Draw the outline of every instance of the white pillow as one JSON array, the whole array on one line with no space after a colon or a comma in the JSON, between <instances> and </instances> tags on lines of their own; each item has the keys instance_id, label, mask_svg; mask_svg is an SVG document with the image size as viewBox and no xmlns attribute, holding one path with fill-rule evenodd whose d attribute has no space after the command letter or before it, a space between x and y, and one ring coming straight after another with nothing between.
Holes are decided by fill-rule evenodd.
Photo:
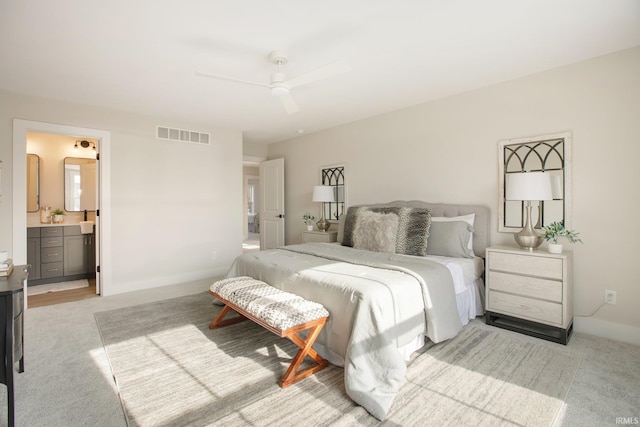
<instances>
[{"instance_id":1,"label":"white pillow","mask_svg":"<svg viewBox=\"0 0 640 427\"><path fill-rule=\"evenodd\" d=\"M464 221L471 225L471 227L474 227L475 213L465 215L453 217L432 217L431 220L433 222L459 221ZM468 249L471 256L475 256L473 249L473 234L472 232L468 242Z\"/></svg>"}]
</instances>

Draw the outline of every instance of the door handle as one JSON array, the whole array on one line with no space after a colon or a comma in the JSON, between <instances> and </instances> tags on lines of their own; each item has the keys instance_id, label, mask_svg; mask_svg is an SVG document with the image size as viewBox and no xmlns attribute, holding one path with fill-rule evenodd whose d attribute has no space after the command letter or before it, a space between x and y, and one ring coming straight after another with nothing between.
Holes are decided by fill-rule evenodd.
<instances>
[{"instance_id":1,"label":"door handle","mask_svg":"<svg viewBox=\"0 0 640 427\"><path fill-rule=\"evenodd\" d=\"M284 214L280 214L275 217L279 218L283 218L286 216Z\"/></svg>"}]
</instances>

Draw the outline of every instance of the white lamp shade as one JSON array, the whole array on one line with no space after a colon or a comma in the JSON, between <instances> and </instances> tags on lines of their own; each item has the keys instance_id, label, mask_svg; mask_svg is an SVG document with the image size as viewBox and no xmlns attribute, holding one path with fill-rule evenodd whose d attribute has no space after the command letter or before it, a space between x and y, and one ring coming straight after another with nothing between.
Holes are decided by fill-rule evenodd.
<instances>
[{"instance_id":1,"label":"white lamp shade","mask_svg":"<svg viewBox=\"0 0 640 427\"><path fill-rule=\"evenodd\" d=\"M314 186L313 190L312 201L315 202L334 202L335 200L334 191L333 187L329 186Z\"/></svg>"},{"instance_id":2,"label":"white lamp shade","mask_svg":"<svg viewBox=\"0 0 640 427\"><path fill-rule=\"evenodd\" d=\"M515 173L507 175L506 188L506 192L505 196L506 200L536 201L541 200L553 200L551 178L550 174L542 172L529 172L527 173Z\"/></svg>"}]
</instances>

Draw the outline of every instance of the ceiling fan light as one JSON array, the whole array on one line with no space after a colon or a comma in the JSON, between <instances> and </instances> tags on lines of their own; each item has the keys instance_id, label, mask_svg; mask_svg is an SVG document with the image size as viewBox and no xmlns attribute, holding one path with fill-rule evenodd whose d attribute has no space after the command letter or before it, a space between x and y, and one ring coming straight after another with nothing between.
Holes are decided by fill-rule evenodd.
<instances>
[{"instance_id":1,"label":"ceiling fan light","mask_svg":"<svg viewBox=\"0 0 640 427\"><path fill-rule=\"evenodd\" d=\"M271 94L277 96L281 96L289 94L289 88L283 85L275 85L271 87Z\"/></svg>"}]
</instances>

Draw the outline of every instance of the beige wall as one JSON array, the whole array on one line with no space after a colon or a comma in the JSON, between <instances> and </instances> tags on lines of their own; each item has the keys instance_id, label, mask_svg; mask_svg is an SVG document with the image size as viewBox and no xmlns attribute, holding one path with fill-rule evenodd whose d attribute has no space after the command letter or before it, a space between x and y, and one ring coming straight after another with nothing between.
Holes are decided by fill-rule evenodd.
<instances>
[{"instance_id":1,"label":"beige wall","mask_svg":"<svg viewBox=\"0 0 640 427\"><path fill-rule=\"evenodd\" d=\"M251 160L256 161L256 159L265 159L268 153L268 149L267 145L263 144L252 143L244 141L243 144L243 155Z\"/></svg>"},{"instance_id":2,"label":"beige wall","mask_svg":"<svg viewBox=\"0 0 640 427\"><path fill-rule=\"evenodd\" d=\"M212 127L208 124L183 122L48 100L0 91L0 158L3 162L0 207L0 249L12 251L12 234L21 230L13 230L12 191L25 191L12 185L12 124L14 118L110 131L111 236L112 283L105 284L105 291L110 294L185 282L223 274L236 256L241 252L242 232L242 135L240 131ZM211 145L202 145L159 140L155 138L156 125L161 125L212 133Z\"/></svg>"},{"instance_id":3,"label":"beige wall","mask_svg":"<svg viewBox=\"0 0 640 427\"><path fill-rule=\"evenodd\" d=\"M590 314L603 303L605 289L617 290L617 305L604 306L594 317L575 317L575 329L640 344L640 290L636 268L640 227L637 215L640 210L640 103L640 47L588 61L356 122L269 146L269 159L285 157L286 188L287 244L300 242L303 222L299 219L305 211L319 212L319 207L310 201L312 186L319 184L319 168L324 165L347 162L348 202L352 204L389 201L399 199L417 199L435 202L483 204L492 210L491 239L492 244L513 243L512 234L497 232L498 175L497 146L499 140L571 131L573 139L573 210L572 227L582 234L584 245L568 245L575 256L574 311L577 315Z\"/></svg>"}]
</instances>

